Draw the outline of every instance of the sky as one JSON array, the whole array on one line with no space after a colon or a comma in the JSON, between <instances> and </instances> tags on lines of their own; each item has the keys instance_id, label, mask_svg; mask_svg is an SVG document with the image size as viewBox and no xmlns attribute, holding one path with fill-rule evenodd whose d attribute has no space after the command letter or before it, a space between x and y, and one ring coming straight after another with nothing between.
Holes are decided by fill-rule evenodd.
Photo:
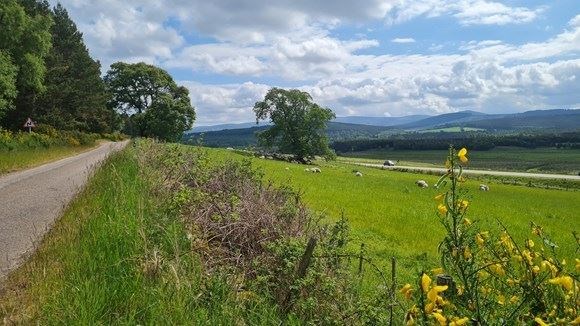
<instances>
[{"instance_id":1,"label":"sky","mask_svg":"<svg viewBox=\"0 0 580 326\"><path fill-rule=\"evenodd\" d=\"M81 31L92 56L101 62L104 74L115 61L150 63L167 69L178 83L187 87L197 112L197 125L246 122L255 120L252 108L272 87L295 88L309 92L315 101L334 110L337 116L402 116L414 114L432 115L467 110L494 113L520 112L537 109L580 108L580 4L578 0L529 1L455 0L125 0L60 0Z\"/></svg>"}]
</instances>

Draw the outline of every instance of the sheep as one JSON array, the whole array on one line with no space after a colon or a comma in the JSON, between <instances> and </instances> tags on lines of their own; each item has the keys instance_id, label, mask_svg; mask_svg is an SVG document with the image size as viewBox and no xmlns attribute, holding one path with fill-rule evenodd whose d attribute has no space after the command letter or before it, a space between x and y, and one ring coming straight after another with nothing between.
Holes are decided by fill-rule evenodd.
<instances>
[{"instance_id":1,"label":"sheep","mask_svg":"<svg viewBox=\"0 0 580 326\"><path fill-rule=\"evenodd\" d=\"M289 167L285 167L285 170L290 170L290 168Z\"/></svg>"},{"instance_id":2,"label":"sheep","mask_svg":"<svg viewBox=\"0 0 580 326\"><path fill-rule=\"evenodd\" d=\"M484 184L480 184L479 186L479 190L482 191L489 191L489 186Z\"/></svg>"},{"instance_id":3,"label":"sheep","mask_svg":"<svg viewBox=\"0 0 580 326\"><path fill-rule=\"evenodd\" d=\"M231 147L228 147L225 149L230 150L235 150Z\"/></svg>"},{"instance_id":4,"label":"sheep","mask_svg":"<svg viewBox=\"0 0 580 326\"><path fill-rule=\"evenodd\" d=\"M321 173L321 169L317 167L313 167L315 168L312 168L312 172L317 173Z\"/></svg>"},{"instance_id":5,"label":"sheep","mask_svg":"<svg viewBox=\"0 0 580 326\"><path fill-rule=\"evenodd\" d=\"M416 185L421 188L428 188L428 185L426 181L422 180L419 180L415 182Z\"/></svg>"},{"instance_id":6,"label":"sheep","mask_svg":"<svg viewBox=\"0 0 580 326\"><path fill-rule=\"evenodd\" d=\"M360 177L364 176L363 175L360 171L357 171L355 174L355 176Z\"/></svg>"},{"instance_id":7,"label":"sheep","mask_svg":"<svg viewBox=\"0 0 580 326\"><path fill-rule=\"evenodd\" d=\"M265 159L265 156L263 155L258 158L262 159Z\"/></svg>"}]
</instances>

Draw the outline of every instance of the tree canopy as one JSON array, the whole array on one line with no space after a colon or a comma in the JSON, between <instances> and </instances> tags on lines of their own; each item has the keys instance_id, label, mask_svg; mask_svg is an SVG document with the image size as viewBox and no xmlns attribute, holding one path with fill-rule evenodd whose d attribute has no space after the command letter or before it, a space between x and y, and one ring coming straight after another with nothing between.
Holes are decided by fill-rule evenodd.
<instances>
[{"instance_id":1,"label":"tree canopy","mask_svg":"<svg viewBox=\"0 0 580 326\"><path fill-rule=\"evenodd\" d=\"M144 63L129 64L121 62L113 64L104 79L110 98L109 105L116 110L124 115L126 119L126 131L133 135L140 136L149 136L167 140L178 140L185 131L191 128L195 118L195 112L190 102L188 90L184 87L179 87L168 73L163 69Z\"/></svg>"},{"instance_id":2,"label":"tree canopy","mask_svg":"<svg viewBox=\"0 0 580 326\"><path fill-rule=\"evenodd\" d=\"M4 125L13 126L22 124L24 117L32 114L34 107L33 102L36 96L45 90L44 80L46 69L44 60L50 49L51 45L50 28L52 24L51 16L45 14L49 7L45 1L38 2L27 0L2 0L0 4L0 58L0 83L3 87L0 91L0 118L4 118Z\"/></svg>"},{"instance_id":3,"label":"tree canopy","mask_svg":"<svg viewBox=\"0 0 580 326\"><path fill-rule=\"evenodd\" d=\"M89 132L109 132L115 129L115 113L107 107L107 97L104 83L101 77L100 63L92 59L75 24L70 18L67 11L62 5L58 4L54 9L52 13L54 24L51 29L52 39L52 48L46 60L47 74L45 79L47 90L40 98L37 104L38 110L38 121L49 124L59 129L78 130Z\"/></svg>"},{"instance_id":4,"label":"tree canopy","mask_svg":"<svg viewBox=\"0 0 580 326\"><path fill-rule=\"evenodd\" d=\"M303 161L310 159L317 155L323 155L330 158L333 154L328 145L328 140L325 134L326 123L336 117L331 109L322 107L312 101L312 97L308 93L296 89L288 90L277 88L273 88L268 91L263 101L256 102L254 108L257 122L268 119L274 124L271 128L258 134L260 144L269 148L275 148L281 152L295 155L298 160Z\"/></svg>"}]
</instances>

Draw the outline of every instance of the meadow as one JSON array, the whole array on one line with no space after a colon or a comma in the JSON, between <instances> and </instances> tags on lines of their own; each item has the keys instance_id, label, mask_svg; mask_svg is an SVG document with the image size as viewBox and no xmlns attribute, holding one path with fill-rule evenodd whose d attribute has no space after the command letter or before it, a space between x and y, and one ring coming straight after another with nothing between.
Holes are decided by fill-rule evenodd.
<instances>
[{"instance_id":1,"label":"meadow","mask_svg":"<svg viewBox=\"0 0 580 326\"><path fill-rule=\"evenodd\" d=\"M580 149L570 149L542 148L532 149L513 147L498 147L491 150L483 151L470 151L470 159L469 167L475 169L482 169L506 171L516 171L571 174L576 175L580 172ZM399 165L420 166L442 166L446 152L445 150L426 150L422 151L402 150L369 150L369 151L342 153L338 160L358 160L372 162L382 162L387 159L395 161L399 159Z\"/></svg>"},{"instance_id":2,"label":"meadow","mask_svg":"<svg viewBox=\"0 0 580 326\"><path fill-rule=\"evenodd\" d=\"M304 172L305 166L279 161L251 158L252 164L263 169L264 178L280 186L289 186L300 191L306 204L314 210L325 213L331 221L343 215L349 220L354 244L365 243L367 252L387 270L390 257L398 258L402 278L408 280L427 267L437 267L437 248L444 234L436 209L434 197L439 193L434 188L420 189L413 183L421 178L433 186L438 176L406 173L353 166L339 162L317 162L323 172L319 174ZM560 253L566 257L574 257L576 244L571 232L580 230L580 192L542 189L490 183L490 192L482 192L478 190L480 182L468 179L464 185L471 197L468 217L486 229L500 230L498 221L505 225L516 238L522 240L530 236L530 222L534 222L544 227L560 246ZM216 160L245 159L242 155L230 151L218 149L207 149ZM352 173L355 169L363 173L363 177L357 177ZM470 164L478 159L477 152L471 156ZM446 156L442 154L439 160Z\"/></svg>"}]
</instances>

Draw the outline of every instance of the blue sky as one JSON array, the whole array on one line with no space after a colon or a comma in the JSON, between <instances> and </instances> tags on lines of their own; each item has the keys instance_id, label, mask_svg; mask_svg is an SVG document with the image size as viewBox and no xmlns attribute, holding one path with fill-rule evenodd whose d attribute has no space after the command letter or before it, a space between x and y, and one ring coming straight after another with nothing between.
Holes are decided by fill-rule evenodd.
<instances>
[{"instance_id":1,"label":"blue sky","mask_svg":"<svg viewBox=\"0 0 580 326\"><path fill-rule=\"evenodd\" d=\"M580 5L578 1L408 0L308 0L241 0L125 0L62 0L65 6L83 33L91 54L103 64L103 72L115 61L146 62L158 65L169 71L177 81L190 89L192 101L197 110L199 125L253 121L252 107L272 86L298 88L309 92L316 101L333 109L337 115L398 116L413 114L437 114L469 109L488 113L519 112L534 109L563 108L580 108Z\"/></svg>"}]
</instances>

